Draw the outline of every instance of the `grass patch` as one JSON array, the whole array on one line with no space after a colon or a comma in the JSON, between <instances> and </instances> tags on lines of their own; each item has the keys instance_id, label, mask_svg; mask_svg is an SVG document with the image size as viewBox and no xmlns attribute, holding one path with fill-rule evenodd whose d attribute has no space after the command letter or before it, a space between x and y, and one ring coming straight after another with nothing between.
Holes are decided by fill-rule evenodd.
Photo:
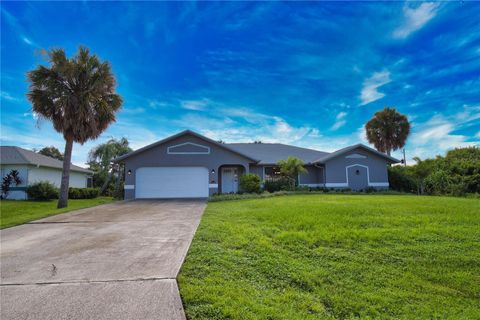
<instances>
[{"instance_id":1,"label":"grass patch","mask_svg":"<svg viewBox=\"0 0 480 320\"><path fill-rule=\"evenodd\" d=\"M14 226L42 218L79 209L84 208L91 207L112 202L114 198L108 197L100 197L92 199L69 199L67 208L57 209L57 200L44 201L10 200L0 200L0 228L5 228Z\"/></svg>"},{"instance_id":2,"label":"grass patch","mask_svg":"<svg viewBox=\"0 0 480 320\"><path fill-rule=\"evenodd\" d=\"M179 276L179 286L188 319L368 319L478 319L480 312L480 200L463 198L380 195L343 195L319 194L209 203Z\"/></svg>"}]
</instances>

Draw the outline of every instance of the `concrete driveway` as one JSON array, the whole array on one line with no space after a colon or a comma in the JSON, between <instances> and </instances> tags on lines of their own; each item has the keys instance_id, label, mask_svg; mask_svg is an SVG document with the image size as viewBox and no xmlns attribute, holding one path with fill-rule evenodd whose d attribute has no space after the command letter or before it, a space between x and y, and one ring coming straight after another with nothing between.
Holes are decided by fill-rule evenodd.
<instances>
[{"instance_id":1,"label":"concrete driveway","mask_svg":"<svg viewBox=\"0 0 480 320\"><path fill-rule=\"evenodd\" d=\"M1 319L185 319L176 281L177 276L205 207L205 200L146 200L111 204L70 212L1 231Z\"/></svg>"}]
</instances>

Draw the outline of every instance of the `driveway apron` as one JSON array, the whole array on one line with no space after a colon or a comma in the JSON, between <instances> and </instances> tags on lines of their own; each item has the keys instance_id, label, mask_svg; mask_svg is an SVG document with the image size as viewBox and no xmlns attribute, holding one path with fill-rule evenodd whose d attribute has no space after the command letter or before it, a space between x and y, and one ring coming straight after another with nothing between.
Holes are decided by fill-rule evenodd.
<instances>
[{"instance_id":1,"label":"driveway apron","mask_svg":"<svg viewBox=\"0 0 480 320\"><path fill-rule=\"evenodd\" d=\"M1 281L0 288L1 308L0 319L185 319L176 279L205 207L205 200L145 200L109 204L58 215L1 231Z\"/></svg>"}]
</instances>

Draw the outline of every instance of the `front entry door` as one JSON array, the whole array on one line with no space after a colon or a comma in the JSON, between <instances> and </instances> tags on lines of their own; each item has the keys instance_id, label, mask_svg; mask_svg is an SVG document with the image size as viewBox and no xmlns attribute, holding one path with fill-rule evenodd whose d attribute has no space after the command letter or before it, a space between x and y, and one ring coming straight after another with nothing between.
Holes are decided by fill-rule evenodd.
<instances>
[{"instance_id":1,"label":"front entry door","mask_svg":"<svg viewBox=\"0 0 480 320\"><path fill-rule=\"evenodd\" d=\"M238 192L238 169L236 168L222 168L222 178L221 176L222 182L221 180L222 188L222 193L234 193Z\"/></svg>"}]
</instances>

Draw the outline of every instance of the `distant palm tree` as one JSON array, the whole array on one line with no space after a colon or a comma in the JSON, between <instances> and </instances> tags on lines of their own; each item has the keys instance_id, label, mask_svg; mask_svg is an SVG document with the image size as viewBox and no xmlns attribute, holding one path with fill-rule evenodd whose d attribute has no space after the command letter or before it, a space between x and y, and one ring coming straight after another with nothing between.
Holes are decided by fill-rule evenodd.
<instances>
[{"instance_id":1,"label":"distant palm tree","mask_svg":"<svg viewBox=\"0 0 480 320\"><path fill-rule=\"evenodd\" d=\"M386 153L390 155L392 150L394 151L403 147L405 144L410 131L410 124L406 116L397 112L395 108L390 108L386 107L383 111L376 112L374 116L365 126L368 141L374 145L377 150Z\"/></svg>"},{"instance_id":2,"label":"distant palm tree","mask_svg":"<svg viewBox=\"0 0 480 320\"><path fill-rule=\"evenodd\" d=\"M115 158L133 151L129 146L129 141L125 138L121 138L119 141L113 138L104 143L99 145L95 147L90 151L89 156L89 163L97 163L100 169L107 177L104 182L99 193L103 194L107 188L112 178L115 174L119 176L120 175L120 168L118 164L113 164L112 161ZM117 185L119 182L119 178L118 176Z\"/></svg>"},{"instance_id":3,"label":"distant palm tree","mask_svg":"<svg viewBox=\"0 0 480 320\"><path fill-rule=\"evenodd\" d=\"M40 117L51 121L55 130L63 135L66 142L65 146L63 167L58 208L66 207L68 203L68 195L69 179L73 142L82 144L91 139L95 139L116 119L115 114L121 106L123 100L115 91L116 82L109 63L100 61L96 55L90 55L88 48L80 47L76 55L72 58L67 58L63 49L54 49L48 52L50 67L41 65L27 74L30 86L27 96L32 104L32 110Z\"/></svg>"}]
</instances>

